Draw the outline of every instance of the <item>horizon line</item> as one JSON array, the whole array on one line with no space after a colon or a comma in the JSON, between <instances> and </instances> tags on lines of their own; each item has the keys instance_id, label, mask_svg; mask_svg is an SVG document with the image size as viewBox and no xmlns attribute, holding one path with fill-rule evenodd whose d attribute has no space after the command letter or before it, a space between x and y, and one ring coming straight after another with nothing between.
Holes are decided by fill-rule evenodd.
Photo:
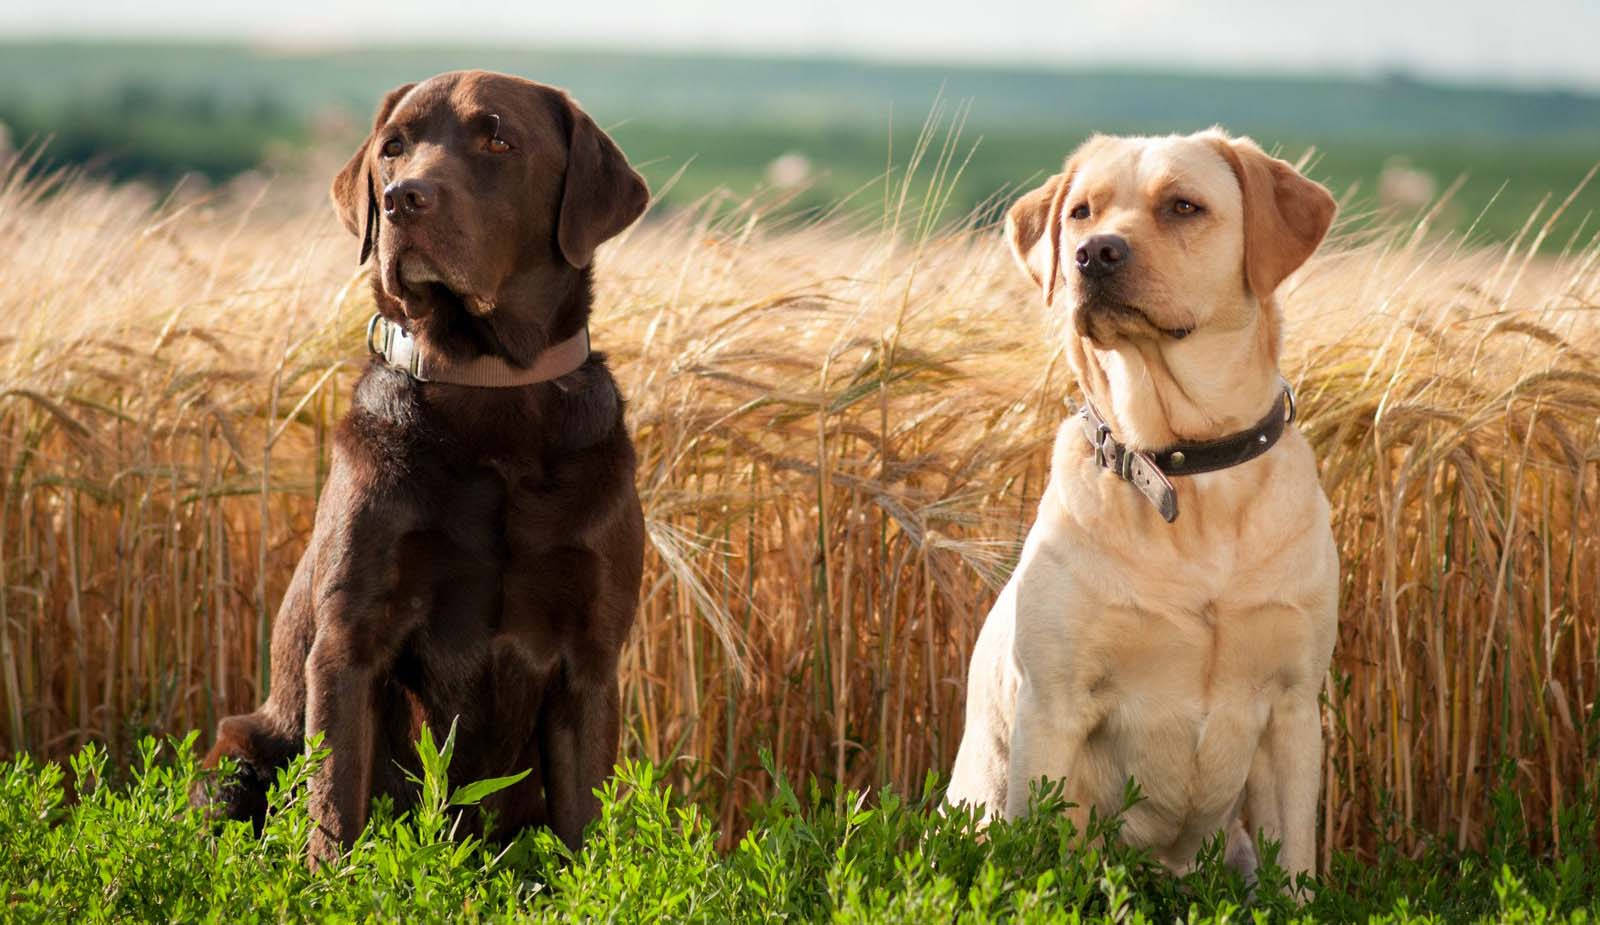
<instances>
[{"instance_id":1,"label":"horizon line","mask_svg":"<svg viewBox=\"0 0 1600 925\"><path fill-rule=\"evenodd\" d=\"M1083 74L1088 73L1135 73L1146 76L1263 78L1296 81L1330 80L1357 83L1407 82L1440 88L1525 93L1566 94L1600 99L1600 84L1572 77L1493 76L1416 65L1405 61L1374 65L1340 66L1326 62L1309 67L1262 60L1228 64L1171 60L1160 63L1127 57L1081 58L1067 64L1030 56L1007 59L953 49L914 48L874 51L851 47L827 49L791 44L749 42L714 45L680 41L652 44L627 39L604 41L577 38L554 41L517 41L462 35L438 36L385 35L348 39L327 36L251 35L204 30L166 34L134 31L64 32L57 30L0 31L0 45L83 45L237 47L284 57L325 55L383 49L489 50L519 52L635 54L659 58L690 58L744 61L777 58L787 61L829 61L902 68L937 67L1005 73Z\"/></svg>"}]
</instances>

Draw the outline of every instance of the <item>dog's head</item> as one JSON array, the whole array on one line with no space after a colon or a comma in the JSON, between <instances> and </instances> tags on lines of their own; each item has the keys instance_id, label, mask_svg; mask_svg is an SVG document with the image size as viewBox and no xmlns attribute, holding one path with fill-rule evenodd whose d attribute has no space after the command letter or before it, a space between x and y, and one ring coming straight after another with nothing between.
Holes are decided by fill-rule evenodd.
<instances>
[{"instance_id":1,"label":"dog's head","mask_svg":"<svg viewBox=\"0 0 1600 925\"><path fill-rule=\"evenodd\" d=\"M1328 230L1336 208L1330 193L1283 161L1266 155L1254 142L1213 130L1192 135L1148 138L1093 136L1067 159L1063 171L1021 198L1008 213L1005 233L1017 259L1043 292L1047 305L1066 298L1073 330L1100 347L1134 339L1181 339L1206 328L1242 328L1268 303L1276 287L1312 254Z\"/></svg>"},{"instance_id":2,"label":"dog's head","mask_svg":"<svg viewBox=\"0 0 1600 925\"><path fill-rule=\"evenodd\" d=\"M413 319L452 309L487 318L503 305L518 305L567 286L592 260L596 247L637 220L648 202L648 189L615 144L564 91L515 77L479 71L452 72L390 91L378 108L372 131L334 180L330 195L344 226L362 238L361 261L376 252L378 295Z\"/></svg>"}]
</instances>

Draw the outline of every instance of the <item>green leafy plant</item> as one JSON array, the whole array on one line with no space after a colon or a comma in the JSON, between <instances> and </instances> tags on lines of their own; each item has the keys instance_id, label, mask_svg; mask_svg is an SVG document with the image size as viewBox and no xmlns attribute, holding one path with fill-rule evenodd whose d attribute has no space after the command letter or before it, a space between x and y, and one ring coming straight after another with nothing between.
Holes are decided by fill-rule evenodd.
<instances>
[{"instance_id":1,"label":"green leafy plant","mask_svg":"<svg viewBox=\"0 0 1600 925\"><path fill-rule=\"evenodd\" d=\"M304 861L311 823L306 807L307 786L326 753L318 740L277 775L260 837L246 823L218 823L188 803L190 788L203 773L195 761L194 738L142 741L126 775L113 774L102 748L86 745L63 766L21 756L0 767L0 911L6 921L220 921L1019 922L1514 921L1592 921L1600 912L1600 861L1593 801L1574 807L1558 821L1566 848L1559 856L1531 849L1551 836L1517 813L1510 782L1502 782L1491 851L1473 856L1430 841L1419 854L1383 851L1373 862L1340 853L1322 879L1292 884L1275 864L1276 845L1258 845L1263 864L1252 885L1223 864L1221 838L1208 843L1191 871L1176 877L1144 853L1121 844L1119 814L1092 814L1081 831L1069 820L1059 787L1036 787L1028 817L982 826L973 813L941 807L939 782L930 774L919 794L828 792L813 780L797 790L764 754L775 797L754 808L748 829L729 851L719 850L715 820L670 787L653 764L628 760L602 790L602 810L576 855L545 830L530 830L501 845L461 832L460 817L520 774L450 788L448 774L455 743L454 727L440 742L425 728L419 738L419 801L403 815L379 800L367 828L347 854L313 872ZM1125 803L1141 799L1131 783Z\"/></svg>"}]
</instances>

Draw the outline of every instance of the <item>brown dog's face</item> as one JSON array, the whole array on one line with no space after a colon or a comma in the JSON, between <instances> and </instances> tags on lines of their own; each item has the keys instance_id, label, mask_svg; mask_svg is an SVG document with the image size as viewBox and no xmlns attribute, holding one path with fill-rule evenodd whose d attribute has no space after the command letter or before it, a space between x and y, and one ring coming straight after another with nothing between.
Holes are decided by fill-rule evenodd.
<instances>
[{"instance_id":1,"label":"brown dog's face","mask_svg":"<svg viewBox=\"0 0 1600 925\"><path fill-rule=\"evenodd\" d=\"M346 227L363 238L362 260L375 251L379 296L394 301L411 319L456 308L483 317L506 305L519 306L543 298L591 262L595 247L631 224L644 210L649 192L614 143L560 90L507 75L473 71L448 73L391 91L380 106L371 135L334 180L331 197Z\"/></svg>"},{"instance_id":2,"label":"brown dog's face","mask_svg":"<svg viewBox=\"0 0 1600 925\"><path fill-rule=\"evenodd\" d=\"M1007 217L1007 236L1019 261L1044 292L1047 303L1064 297L1074 332L1102 347L1125 339L1181 339L1206 328L1239 328L1248 324L1285 276L1307 259L1328 230L1335 204L1325 189L1260 150L1253 142L1212 131L1194 135L1153 138L1094 137L1069 158L1063 171L1021 199Z\"/></svg>"}]
</instances>

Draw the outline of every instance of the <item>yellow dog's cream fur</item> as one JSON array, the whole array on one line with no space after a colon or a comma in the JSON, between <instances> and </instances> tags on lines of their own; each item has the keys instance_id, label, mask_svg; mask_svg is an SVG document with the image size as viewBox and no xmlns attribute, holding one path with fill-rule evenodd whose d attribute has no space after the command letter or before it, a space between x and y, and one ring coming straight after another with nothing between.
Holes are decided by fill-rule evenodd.
<instances>
[{"instance_id":1,"label":"yellow dog's cream fur","mask_svg":"<svg viewBox=\"0 0 1600 925\"><path fill-rule=\"evenodd\" d=\"M1079 816L1120 809L1127 779L1136 779L1145 798L1124 816L1123 836L1177 870L1188 868L1204 839L1226 831L1230 863L1253 871L1256 857L1248 834L1260 831L1283 844L1279 863L1292 872L1313 870L1321 756L1318 697L1335 641L1338 563L1313 453L1292 425L1270 451L1252 461L1213 473L1173 478L1181 514L1169 525L1139 491L1096 465L1078 419L1068 419L1057 432L1049 481L1015 572L986 619L971 659L965 729L947 799L1013 818L1026 809L1031 782L1060 779ZM1011 208L1005 232L1019 260L1067 323L1068 355L1080 386L1121 441L1138 450L1219 437L1251 427L1279 400L1279 316L1272 292L1318 247L1336 208L1327 191L1250 142L1214 130L1185 137L1091 139L1069 158L1063 170ZM1126 238L1131 256L1107 287L1093 285L1073 264L1078 241L1107 232Z\"/></svg>"}]
</instances>

